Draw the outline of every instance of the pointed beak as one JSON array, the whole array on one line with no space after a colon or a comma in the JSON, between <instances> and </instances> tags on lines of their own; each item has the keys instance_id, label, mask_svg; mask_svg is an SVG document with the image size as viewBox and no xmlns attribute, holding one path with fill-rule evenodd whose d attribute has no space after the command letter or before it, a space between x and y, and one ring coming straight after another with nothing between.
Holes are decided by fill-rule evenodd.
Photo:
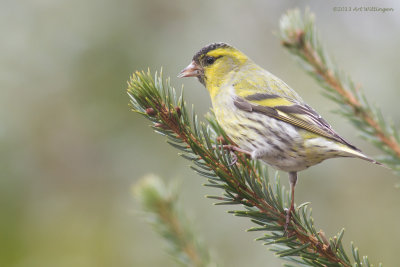
<instances>
[{"instance_id":1,"label":"pointed beak","mask_svg":"<svg viewBox=\"0 0 400 267\"><path fill-rule=\"evenodd\" d=\"M200 76L202 71L201 67L197 65L195 61L192 61L189 65L180 72L177 77L179 78L186 77L196 77Z\"/></svg>"}]
</instances>

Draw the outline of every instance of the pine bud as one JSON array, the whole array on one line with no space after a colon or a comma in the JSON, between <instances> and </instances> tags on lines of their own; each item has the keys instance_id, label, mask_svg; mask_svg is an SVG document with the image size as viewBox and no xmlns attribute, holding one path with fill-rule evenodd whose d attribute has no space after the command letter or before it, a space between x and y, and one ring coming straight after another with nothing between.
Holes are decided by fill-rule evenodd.
<instances>
[{"instance_id":1,"label":"pine bud","mask_svg":"<svg viewBox=\"0 0 400 267\"><path fill-rule=\"evenodd\" d=\"M146 114L152 117L154 117L156 114L155 110L152 108L147 108L145 112L146 112Z\"/></svg>"}]
</instances>

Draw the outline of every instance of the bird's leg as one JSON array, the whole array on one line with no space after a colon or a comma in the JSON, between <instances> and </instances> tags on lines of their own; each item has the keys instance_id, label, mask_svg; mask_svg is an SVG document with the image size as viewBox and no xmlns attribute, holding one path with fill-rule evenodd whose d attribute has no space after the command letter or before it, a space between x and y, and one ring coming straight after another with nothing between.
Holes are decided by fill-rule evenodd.
<instances>
[{"instance_id":1,"label":"bird's leg","mask_svg":"<svg viewBox=\"0 0 400 267\"><path fill-rule=\"evenodd\" d=\"M291 193L291 204L289 210L287 210L285 225L284 226L285 232L287 232L288 225L290 221L291 215L291 214L294 210L294 199L295 187L297 180L297 172L289 172L289 178Z\"/></svg>"},{"instance_id":2,"label":"bird's leg","mask_svg":"<svg viewBox=\"0 0 400 267\"><path fill-rule=\"evenodd\" d=\"M251 152L249 152L236 146L232 145L223 145L223 148L226 149L233 151L242 152L240 153L246 154L250 156L251 156Z\"/></svg>"}]
</instances>

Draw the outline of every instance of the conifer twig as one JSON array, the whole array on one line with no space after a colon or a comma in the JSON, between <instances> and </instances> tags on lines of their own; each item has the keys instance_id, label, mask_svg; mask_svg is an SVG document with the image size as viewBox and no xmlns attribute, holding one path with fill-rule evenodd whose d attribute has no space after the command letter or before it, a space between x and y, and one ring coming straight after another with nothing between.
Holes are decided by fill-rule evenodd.
<instances>
[{"instance_id":1,"label":"conifer twig","mask_svg":"<svg viewBox=\"0 0 400 267\"><path fill-rule=\"evenodd\" d=\"M347 255L342 244L343 230L339 232L338 236L330 239L326 238L322 231L317 232L307 203L303 203L295 209L286 234L284 230L286 213L285 209L290 201L290 197L286 189L280 185L279 178L275 176L275 181L270 181L265 165L239 154L234 162L230 151L223 148L223 144L230 144L229 140L212 115L208 117L208 124L200 122L194 112L189 113L182 95L177 96L175 89L170 85L169 78L164 82L161 75L155 74L153 79L150 71L133 73L128 85L128 94L131 99L132 110L143 115L152 122L153 129L158 133L167 137L168 143L182 152L181 156L193 162L192 169L197 173L207 178L207 186L224 190L222 196L209 196L209 198L216 199L219 205L240 205L244 209L230 211L236 216L248 218L258 226L249 229L249 231L261 231L266 234L256 240L264 241L276 255L301 266L362 266L357 264L358 250L353 248L353 262Z\"/></svg>"},{"instance_id":2,"label":"conifer twig","mask_svg":"<svg viewBox=\"0 0 400 267\"><path fill-rule=\"evenodd\" d=\"M348 118L359 130L363 137L385 153L387 155L379 157L379 160L392 168L395 172L400 173L400 137L399 132L394 126L387 123L385 118L377 107L372 107L369 103L364 95L360 86L356 86L350 77L345 75L336 65L322 46L318 37L313 15L307 9L303 17L298 9L289 11L281 17L280 26L280 34L283 46L289 50L301 63L302 67L326 89L325 95L340 105L339 112Z\"/></svg>"},{"instance_id":3,"label":"conifer twig","mask_svg":"<svg viewBox=\"0 0 400 267\"><path fill-rule=\"evenodd\" d=\"M176 260L184 266L202 267L213 266L217 266L211 260L208 252L197 239L193 231L189 226L189 224L177 208L177 194L168 190L160 178L153 175L147 175L134 187L134 195L141 203L143 207L151 216L151 223L160 235L164 237L170 243L169 251L171 255Z\"/></svg>"}]
</instances>

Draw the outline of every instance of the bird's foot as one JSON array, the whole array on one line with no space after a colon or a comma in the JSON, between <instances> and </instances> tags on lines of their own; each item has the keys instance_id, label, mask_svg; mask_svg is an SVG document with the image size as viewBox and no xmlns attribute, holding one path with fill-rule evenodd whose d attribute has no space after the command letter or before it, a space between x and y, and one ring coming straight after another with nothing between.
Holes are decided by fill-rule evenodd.
<instances>
[{"instance_id":1,"label":"bird's foot","mask_svg":"<svg viewBox=\"0 0 400 267\"><path fill-rule=\"evenodd\" d=\"M222 147L232 152L236 151L247 155L251 156L251 152L249 152L238 147L233 145L223 145ZM229 166L231 166L237 163L238 158L236 154L234 153L232 153L232 157L233 159L231 163L229 163Z\"/></svg>"},{"instance_id":2,"label":"bird's foot","mask_svg":"<svg viewBox=\"0 0 400 267\"><path fill-rule=\"evenodd\" d=\"M286 216L284 227L284 235L290 236L289 235L288 228L291 218L291 214L293 210L292 207L289 209L285 208L284 210L286 211Z\"/></svg>"},{"instance_id":3,"label":"bird's foot","mask_svg":"<svg viewBox=\"0 0 400 267\"><path fill-rule=\"evenodd\" d=\"M238 159L236 154L235 153L231 153L232 161L227 165L232 166L236 164Z\"/></svg>"}]
</instances>

